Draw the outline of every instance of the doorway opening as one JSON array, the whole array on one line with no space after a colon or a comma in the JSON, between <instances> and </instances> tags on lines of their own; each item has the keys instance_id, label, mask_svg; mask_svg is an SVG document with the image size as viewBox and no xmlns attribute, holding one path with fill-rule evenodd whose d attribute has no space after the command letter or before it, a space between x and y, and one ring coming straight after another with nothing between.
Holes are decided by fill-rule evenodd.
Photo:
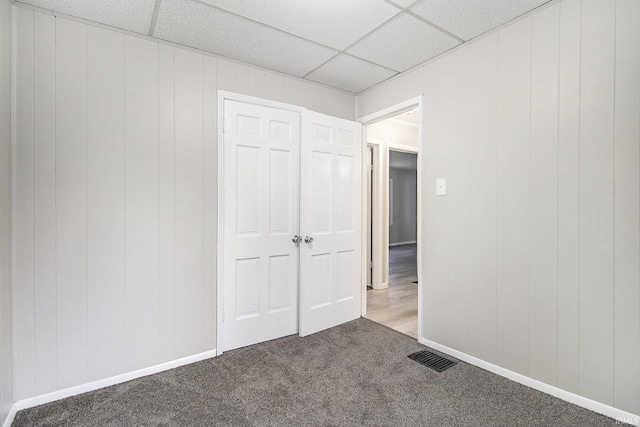
<instances>
[{"instance_id":1,"label":"doorway opening","mask_svg":"<svg viewBox=\"0 0 640 427\"><path fill-rule=\"evenodd\" d=\"M368 166L365 170L367 181L366 195L367 221L367 279L363 299L363 316L418 339L421 331L421 312L419 305L421 291L419 258L420 248L419 160L420 132L420 99L415 99L364 118Z\"/></svg>"}]
</instances>

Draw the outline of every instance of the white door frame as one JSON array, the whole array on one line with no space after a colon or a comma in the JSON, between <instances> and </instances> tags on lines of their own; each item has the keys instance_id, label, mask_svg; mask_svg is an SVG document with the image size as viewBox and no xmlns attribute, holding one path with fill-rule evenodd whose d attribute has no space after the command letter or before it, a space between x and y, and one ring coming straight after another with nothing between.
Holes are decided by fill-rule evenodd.
<instances>
[{"instance_id":1,"label":"white door frame","mask_svg":"<svg viewBox=\"0 0 640 427\"><path fill-rule=\"evenodd\" d=\"M297 112L302 116L304 108L297 106L264 99L250 96L218 90L218 102L217 141L218 145L217 174L218 178L217 195L217 200L218 206L217 213L218 217L217 228L217 250L216 265L217 273L216 277L217 281L216 286L217 310L216 333L216 351L217 355L223 354L223 344L224 338L223 334L224 304L224 265L223 261L224 257L224 175L224 160L224 101L229 100L292 111Z\"/></svg>"},{"instance_id":2,"label":"white door frame","mask_svg":"<svg viewBox=\"0 0 640 427\"><path fill-rule=\"evenodd\" d=\"M380 147L380 141L367 139L366 126L397 115L417 107L419 112L418 131L418 148L399 144L387 143L385 155L389 159L389 150L413 153L417 153L417 265L418 287L418 341L423 337L423 309L422 299L424 283L422 279L421 257L422 235L422 184L422 174L423 164L421 155L423 151L422 132L422 126L423 96L421 95L365 116L357 120L363 125L363 146L372 145ZM388 209L388 205L383 207L381 202L376 206L377 218L373 225L374 233L377 228L381 238L380 251L374 251L374 269L377 263L380 268L388 264L389 251L388 246L388 216L383 215L384 209ZM366 314L366 300L367 284L365 275L362 288L363 295L362 299L363 315ZM381 271L386 271L381 280L386 285L388 281L388 268ZM388 183L382 183L384 191L388 194ZM366 244L366 233L363 233L363 250ZM366 200L363 196L363 210L366 211ZM380 233L386 227L387 233Z\"/></svg>"}]
</instances>

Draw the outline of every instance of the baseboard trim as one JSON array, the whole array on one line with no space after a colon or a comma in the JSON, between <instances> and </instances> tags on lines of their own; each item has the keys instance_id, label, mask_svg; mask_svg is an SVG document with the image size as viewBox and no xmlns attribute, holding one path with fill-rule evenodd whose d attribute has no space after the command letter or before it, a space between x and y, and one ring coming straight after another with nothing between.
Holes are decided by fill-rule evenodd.
<instances>
[{"instance_id":1,"label":"baseboard trim","mask_svg":"<svg viewBox=\"0 0 640 427\"><path fill-rule=\"evenodd\" d=\"M610 406L573 393L509 370L478 358L448 347L424 338L420 338L419 342L424 345L452 356L458 359L524 385L587 409L614 419L619 422L635 425L640 424L640 416Z\"/></svg>"},{"instance_id":2,"label":"baseboard trim","mask_svg":"<svg viewBox=\"0 0 640 427\"><path fill-rule=\"evenodd\" d=\"M389 243L389 247L404 245L413 244L417 244L417 241L413 240L415 241L400 242L394 243Z\"/></svg>"},{"instance_id":3,"label":"baseboard trim","mask_svg":"<svg viewBox=\"0 0 640 427\"><path fill-rule=\"evenodd\" d=\"M15 402L11 407L5 420L3 424L3 427L10 427L13 421L18 410Z\"/></svg>"},{"instance_id":4,"label":"baseboard trim","mask_svg":"<svg viewBox=\"0 0 640 427\"><path fill-rule=\"evenodd\" d=\"M192 363L198 362L216 356L217 352L216 349L179 359L178 359L153 366L103 379L84 384L25 399L15 402L12 408L14 415L17 411L37 406L106 387L161 372ZM10 425L5 422L5 427L11 426Z\"/></svg>"}]
</instances>

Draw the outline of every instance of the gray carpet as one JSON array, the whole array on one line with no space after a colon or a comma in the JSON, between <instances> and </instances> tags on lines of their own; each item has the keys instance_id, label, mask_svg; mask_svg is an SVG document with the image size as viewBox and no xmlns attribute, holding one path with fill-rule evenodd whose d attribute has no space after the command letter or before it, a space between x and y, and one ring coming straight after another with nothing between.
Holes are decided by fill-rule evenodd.
<instances>
[{"instance_id":1,"label":"gray carpet","mask_svg":"<svg viewBox=\"0 0 640 427\"><path fill-rule=\"evenodd\" d=\"M305 338L292 336L228 352L215 358L34 408L18 412L12 426L387 426L614 426L615 421L464 363L459 363L443 373L438 373L407 358L408 354L426 348L411 338L365 319L361 319Z\"/></svg>"}]
</instances>

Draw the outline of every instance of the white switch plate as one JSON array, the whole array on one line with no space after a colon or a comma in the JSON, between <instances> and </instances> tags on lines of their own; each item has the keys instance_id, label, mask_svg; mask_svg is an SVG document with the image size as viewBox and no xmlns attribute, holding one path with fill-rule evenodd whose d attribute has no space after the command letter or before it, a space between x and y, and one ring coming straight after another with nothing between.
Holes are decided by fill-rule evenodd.
<instances>
[{"instance_id":1,"label":"white switch plate","mask_svg":"<svg viewBox=\"0 0 640 427\"><path fill-rule=\"evenodd\" d=\"M440 179L436 179L436 195L438 196L442 195L446 195L446 179L444 178L438 178Z\"/></svg>"}]
</instances>

